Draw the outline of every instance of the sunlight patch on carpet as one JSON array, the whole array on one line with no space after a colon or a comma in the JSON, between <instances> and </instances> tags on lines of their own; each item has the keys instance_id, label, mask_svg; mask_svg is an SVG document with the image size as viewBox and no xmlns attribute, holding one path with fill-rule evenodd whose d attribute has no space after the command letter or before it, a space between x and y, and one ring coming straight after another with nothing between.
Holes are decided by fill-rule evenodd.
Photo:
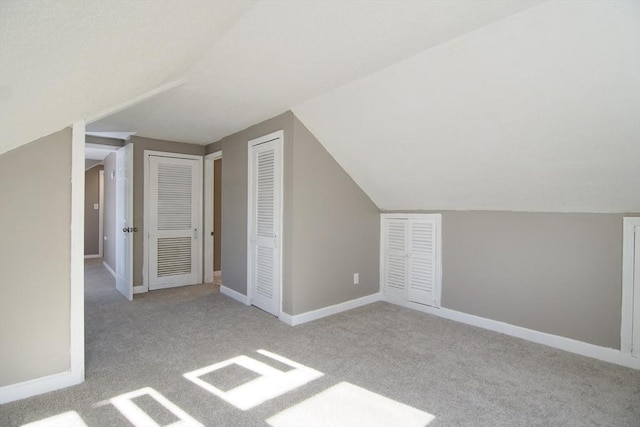
<instances>
[{"instance_id":1,"label":"sunlight patch on carpet","mask_svg":"<svg viewBox=\"0 0 640 427\"><path fill-rule=\"evenodd\" d=\"M412 427L423 427L428 425L436 416L401 403L347 382L341 382L296 405L289 408L269 418L265 421L273 427L324 426L365 427L385 426Z\"/></svg>"},{"instance_id":2,"label":"sunlight patch on carpet","mask_svg":"<svg viewBox=\"0 0 640 427\"><path fill-rule=\"evenodd\" d=\"M53 416L37 421L22 425L22 427L58 427L62 426L69 427L87 427L87 426L82 419L79 414L75 411L70 411Z\"/></svg>"},{"instance_id":3,"label":"sunlight patch on carpet","mask_svg":"<svg viewBox=\"0 0 640 427\"><path fill-rule=\"evenodd\" d=\"M134 402L134 399L148 396L154 400L178 419L178 420L165 427L203 427L203 425L197 421L180 408L151 387L146 387L131 392L120 395L109 400L135 427L160 427L160 424L149 415Z\"/></svg>"},{"instance_id":4,"label":"sunlight patch on carpet","mask_svg":"<svg viewBox=\"0 0 640 427\"><path fill-rule=\"evenodd\" d=\"M320 372L273 353L263 350L258 350L259 354L268 357L293 368L285 372L254 359L244 355L233 358L184 374L184 377L220 398L242 410L248 410L266 401L291 391L324 375ZM243 383L231 389L223 390L221 384L214 385L202 379L207 374L224 369L234 364L255 373L258 377Z\"/></svg>"}]
</instances>

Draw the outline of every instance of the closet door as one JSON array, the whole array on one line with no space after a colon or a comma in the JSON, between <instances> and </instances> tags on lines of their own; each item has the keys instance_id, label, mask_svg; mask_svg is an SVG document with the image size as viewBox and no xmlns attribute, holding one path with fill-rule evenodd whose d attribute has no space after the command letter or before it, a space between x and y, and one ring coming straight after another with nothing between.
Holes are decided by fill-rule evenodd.
<instances>
[{"instance_id":1,"label":"closet door","mask_svg":"<svg viewBox=\"0 0 640 427\"><path fill-rule=\"evenodd\" d=\"M256 306L267 312L276 316L280 316L281 270L281 251L280 247L281 237L282 163L282 139L283 133L280 131L249 142L249 169L250 175L248 209L249 224L248 267L249 291L251 304Z\"/></svg>"},{"instance_id":2,"label":"closet door","mask_svg":"<svg viewBox=\"0 0 640 427\"><path fill-rule=\"evenodd\" d=\"M407 248L408 228L406 219L383 219L383 226L384 250L383 259L383 278L385 286L385 293L390 296L406 300L408 267L407 263L408 257Z\"/></svg>"},{"instance_id":3,"label":"closet door","mask_svg":"<svg viewBox=\"0 0 640 427\"><path fill-rule=\"evenodd\" d=\"M408 300L414 302L434 306L438 306L438 302L436 296L436 265L437 225L435 220L419 219L411 219L408 223L409 232L408 283Z\"/></svg>"}]
</instances>

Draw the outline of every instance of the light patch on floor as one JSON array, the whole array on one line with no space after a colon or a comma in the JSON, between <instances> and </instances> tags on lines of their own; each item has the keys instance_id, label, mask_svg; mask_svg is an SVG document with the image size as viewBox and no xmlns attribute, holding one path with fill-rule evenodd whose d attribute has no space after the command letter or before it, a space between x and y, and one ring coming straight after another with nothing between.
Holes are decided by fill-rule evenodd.
<instances>
[{"instance_id":1,"label":"light patch on floor","mask_svg":"<svg viewBox=\"0 0 640 427\"><path fill-rule=\"evenodd\" d=\"M242 410L248 410L260 404L297 388L324 375L320 372L273 353L263 350L258 350L258 353L294 368L290 371L284 372L247 356L239 356L184 374L184 377L206 390ZM256 378L229 390L225 391L199 378L214 371L220 370L234 364L261 375Z\"/></svg>"},{"instance_id":2,"label":"light patch on floor","mask_svg":"<svg viewBox=\"0 0 640 427\"><path fill-rule=\"evenodd\" d=\"M366 427L384 426L413 427L425 427L436 417L432 415L347 382L342 382L318 394L269 418L265 421L273 427L296 427L300 426L317 427L323 426Z\"/></svg>"},{"instance_id":3,"label":"light patch on floor","mask_svg":"<svg viewBox=\"0 0 640 427\"><path fill-rule=\"evenodd\" d=\"M123 394L109 400L135 427L160 427L160 425L135 403L134 404L133 399L146 395L152 398L179 419L177 421L165 427L203 427L203 425L197 421L154 389L149 387L144 388Z\"/></svg>"},{"instance_id":4,"label":"light patch on floor","mask_svg":"<svg viewBox=\"0 0 640 427\"><path fill-rule=\"evenodd\" d=\"M64 413L63 413L43 419L23 425L22 427L58 427L62 426L69 427L88 427L76 411L69 411Z\"/></svg>"}]
</instances>

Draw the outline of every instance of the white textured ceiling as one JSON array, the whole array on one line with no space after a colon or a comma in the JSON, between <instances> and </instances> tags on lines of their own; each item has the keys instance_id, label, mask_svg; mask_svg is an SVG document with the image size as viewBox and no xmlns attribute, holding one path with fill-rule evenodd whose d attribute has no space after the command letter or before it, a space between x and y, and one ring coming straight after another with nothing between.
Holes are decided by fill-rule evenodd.
<instances>
[{"instance_id":1,"label":"white textured ceiling","mask_svg":"<svg viewBox=\"0 0 640 427\"><path fill-rule=\"evenodd\" d=\"M190 0L138 1L56 0L47 2L1 0L0 5L0 153L60 129L79 119L88 119L135 101L136 105L88 125L89 132L131 132L150 137L206 144L291 108L382 209L493 209L546 211L640 211L640 2L528 1L428 1L348 2L302 1L218 2ZM139 103L146 95L158 92L160 88L172 88Z\"/></svg>"},{"instance_id":2,"label":"white textured ceiling","mask_svg":"<svg viewBox=\"0 0 640 427\"><path fill-rule=\"evenodd\" d=\"M546 3L426 51L403 62L303 103L292 110L381 209L427 209L604 212L640 212L640 1L608 2L554 2Z\"/></svg>"},{"instance_id":3,"label":"white textured ceiling","mask_svg":"<svg viewBox=\"0 0 640 427\"><path fill-rule=\"evenodd\" d=\"M89 125L88 129L94 131L132 130L144 136L202 144L209 143L261 121L279 114L308 99L397 62L426 49L520 11L536 3L531 1L447 1L363 1L265 1L256 3L184 76L188 81L185 85L171 90L129 109Z\"/></svg>"},{"instance_id":4,"label":"white textured ceiling","mask_svg":"<svg viewBox=\"0 0 640 427\"><path fill-rule=\"evenodd\" d=\"M243 1L198 1L194 0L172 1L139 0L131 1L70 0L1 0L0 5L0 153L61 129L78 120L87 119L180 77L212 45L222 37L252 3Z\"/></svg>"}]
</instances>

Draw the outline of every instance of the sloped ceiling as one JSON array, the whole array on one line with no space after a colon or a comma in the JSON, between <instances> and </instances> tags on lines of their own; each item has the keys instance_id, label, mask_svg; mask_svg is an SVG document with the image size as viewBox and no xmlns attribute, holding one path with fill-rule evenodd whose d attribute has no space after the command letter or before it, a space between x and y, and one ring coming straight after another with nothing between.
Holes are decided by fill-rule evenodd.
<instances>
[{"instance_id":1,"label":"sloped ceiling","mask_svg":"<svg viewBox=\"0 0 640 427\"><path fill-rule=\"evenodd\" d=\"M193 143L206 144L281 113L306 100L390 65L426 49L537 4L531 1L424 1L322 1L265 1L256 3L184 76L189 82L139 105L89 125L88 129L94 131L136 130L139 135Z\"/></svg>"},{"instance_id":2,"label":"sloped ceiling","mask_svg":"<svg viewBox=\"0 0 640 427\"><path fill-rule=\"evenodd\" d=\"M420 53L411 58L296 106L294 112L380 208L389 210L424 209L607 212L640 212L640 2L606 2L549 2Z\"/></svg>"},{"instance_id":3,"label":"sloped ceiling","mask_svg":"<svg viewBox=\"0 0 640 427\"><path fill-rule=\"evenodd\" d=\"M640 211L640 134L639 5L638 1L577 2L557 1L429 1L347 2L303 1L216 2L188 0L102 2L97 0L0 1L0 153L65 127L76 120L93 118L160 88L176 87L87 126L93 132L133 132L145 136L205 145L291 108L382 209L493 209L547 211Z\"/></svg>"},{"instance_id":4,"label":"sloped ceiling","mask_svg":"<svg viewBox=\"0 0 640 427\"><path fill-rule=\"evenodd\" d=\"M87 119L180 77L213 44L218 41L253 3L245 1L165 1L145 0L123 1L81 0L1 0L0 5L0 153L61 129L78 120Z\"/></svg>"}]
</instances>

